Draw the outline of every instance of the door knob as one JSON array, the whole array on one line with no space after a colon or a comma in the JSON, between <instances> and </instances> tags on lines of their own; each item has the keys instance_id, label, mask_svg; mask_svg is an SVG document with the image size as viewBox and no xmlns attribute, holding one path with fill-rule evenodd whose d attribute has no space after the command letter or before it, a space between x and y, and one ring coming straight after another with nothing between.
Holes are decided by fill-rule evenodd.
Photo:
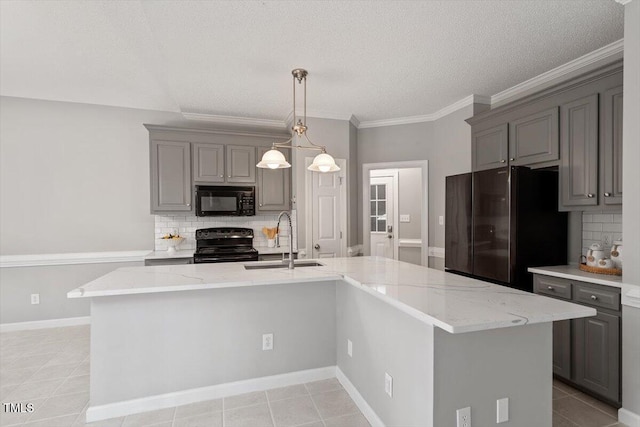
<instances>
[{"instance_id":1,"label":"door knob","mask_svg":"<svg viewBox=\"0 0 640 427\"><path fill-rule=\"evenodd\" d=\"M320 249L320 245L319 244L315 244L314 247L317 251L318 250Z\"/></svg>"},{"instance_id":2,"label":"door knob","mask_svg":"<svg viewBox=\"0 0 640 427\"><path fill-rule=\"evenodd\" d=\"M390 239L394 238L393 237L393 235L389 234L388 237Z\"/></svg>"}]
</instances>

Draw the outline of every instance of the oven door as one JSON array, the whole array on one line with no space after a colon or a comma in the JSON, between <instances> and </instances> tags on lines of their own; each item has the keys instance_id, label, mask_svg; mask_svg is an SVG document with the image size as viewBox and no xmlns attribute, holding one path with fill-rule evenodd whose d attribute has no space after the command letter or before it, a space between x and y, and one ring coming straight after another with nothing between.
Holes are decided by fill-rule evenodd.
<instances>
[{"instance_id":1,"label":"oven door","mask_svg":"<svg viewBox=\"0 0 640 427\"><path fill-rule=\"evenodd\" d=\"M242 214L242 193L237 191L229 190L218 190L214 191L200 190L196 192L196 216L238 216Z\"/></svg>"}]
</instances>

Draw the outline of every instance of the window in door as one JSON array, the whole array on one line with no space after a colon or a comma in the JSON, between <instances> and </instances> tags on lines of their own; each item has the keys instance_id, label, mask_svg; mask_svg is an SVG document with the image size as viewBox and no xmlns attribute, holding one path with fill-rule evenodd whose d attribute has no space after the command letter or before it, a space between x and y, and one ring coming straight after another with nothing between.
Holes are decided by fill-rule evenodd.
<instances>
[{"instance_id":1,"label":"window in door","mask_svg":"<svg viewBox=\"0 0 640 427\"><path fill-rule=\"evenodd\" d=\"M387 214L386 205L387 201L386 196L386 184L370 185L370 216L371 226L370 230L373 232L386 232Z\"/></svg>"}]
</instances>

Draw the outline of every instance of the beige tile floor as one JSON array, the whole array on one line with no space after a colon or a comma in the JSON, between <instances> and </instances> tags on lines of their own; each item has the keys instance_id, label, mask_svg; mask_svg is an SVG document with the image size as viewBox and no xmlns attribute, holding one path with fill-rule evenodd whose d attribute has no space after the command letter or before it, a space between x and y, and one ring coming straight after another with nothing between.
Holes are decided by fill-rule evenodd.
<instances>
[{"instance_id":1,"label":"beige tile floor","mask_svg":"<svg viewBox=\"0 0 640 427\"><path fill-rule=\"evenodd\" d=\"M337 380L332 379L171 408L88 424L84 422L89 396L89 326L70 327L6 333L0 334L0 401L5 402L32 402L35 409L32 413L4 413L4 406L0 407L0 426L61 427L96 426L105 427L147 426L170 427L365 427L369 424ZM553 400L554 415L553 427L625 427L616 421L616 410L558 381L554 381Z\"/></svg>"}]
</instances>

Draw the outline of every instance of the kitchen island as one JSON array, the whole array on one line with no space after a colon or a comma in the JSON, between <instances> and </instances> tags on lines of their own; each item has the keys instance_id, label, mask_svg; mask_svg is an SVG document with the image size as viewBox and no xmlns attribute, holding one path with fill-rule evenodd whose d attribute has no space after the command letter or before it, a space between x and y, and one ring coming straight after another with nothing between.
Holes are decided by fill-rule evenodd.
<instances>
[{"instance_id":1,"label":"kitchen island","mask_svg":"<svg viewBox=\"0 0 640 427\"><path fill-rule=\"evenodd\" d=\"M551 363L552 321L596 315L593 309L423 267L378 257L319 259L321 265L295 268L249 268L266 263L237 263L121 268L68 293L69 298L91 298L91 403L86 415L89 421L231 395L337 376L373 425L434 426L455 426L456 409L471 406L474 425L494 425L496 418L496 399L510 398L509 419L519 426L551 426L552 367ZM263 351L263 334L273 334L273 350ZM385 372L394 377L391 395L385 392Z\"/></svg>"}]
</instances>

